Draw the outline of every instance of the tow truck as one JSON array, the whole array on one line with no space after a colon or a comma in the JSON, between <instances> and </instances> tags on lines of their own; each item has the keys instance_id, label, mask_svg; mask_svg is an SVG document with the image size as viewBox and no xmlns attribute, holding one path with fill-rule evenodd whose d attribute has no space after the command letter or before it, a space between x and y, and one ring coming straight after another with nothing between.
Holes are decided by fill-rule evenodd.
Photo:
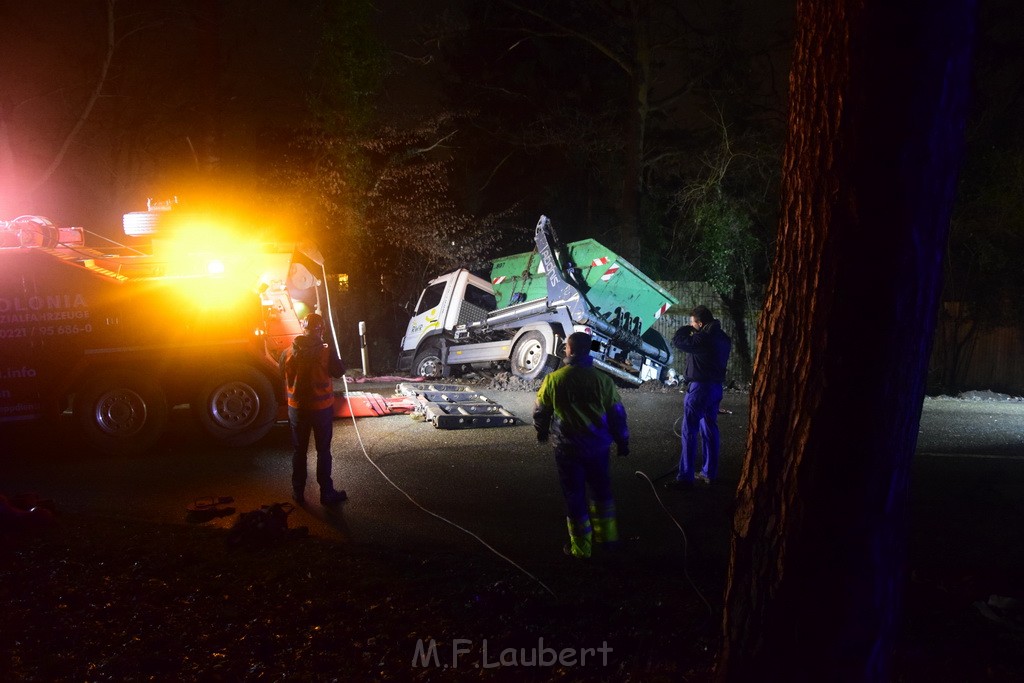
<instances>
[{"instance_id":1,"label":"tow truck","mask_svg":"<svg viewBox=\"0 0 1024 683\"><path fill-rule=\"evenodd\" d=\"M174 200L147 204L147 210L125 214L123 224L126 237L142 240L144 249L125 245L100 248L87 246L82 227L59 227L46 217L27 215L0 221L0 423L55 419L68 409L87 440L101 452L133 455L150 449L166 429L170 408L187 405L204 431L215 441L226 446L244 446L261 439L284 414L282 389L276 359L301 331L299 320L313 310L328 318L330 334L335 332L322 255L311 242L281 242L261 238L252 224L228 231L208 214L189 213Z\"/></svg>"}]
</instances>

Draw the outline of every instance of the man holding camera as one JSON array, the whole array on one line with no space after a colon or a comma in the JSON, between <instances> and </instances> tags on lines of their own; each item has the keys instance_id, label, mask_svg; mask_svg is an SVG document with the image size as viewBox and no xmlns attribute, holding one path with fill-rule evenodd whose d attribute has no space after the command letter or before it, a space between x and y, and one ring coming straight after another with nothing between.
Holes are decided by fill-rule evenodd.
<instances>
[{"instance_id":1,"label":"man holding camera","mask_svg":"<svg viewBox=\"0 0 1024 683\"><path fill-rule=\"evenodd\" d=\"M720 445L717 417L723 394L723 385L732 340L722 331L719 321L714 318L708 308L701 305L691 310L690 325L681 327L673 337L673 346L688 354L683 378L688 382L685 396L681 435L681 453L676 479L666 487L675 490L693 489L695 478L709 485L716 480ZM698 453L698 433L702 444L703 464Z\"/></svg>"}]
</instances>

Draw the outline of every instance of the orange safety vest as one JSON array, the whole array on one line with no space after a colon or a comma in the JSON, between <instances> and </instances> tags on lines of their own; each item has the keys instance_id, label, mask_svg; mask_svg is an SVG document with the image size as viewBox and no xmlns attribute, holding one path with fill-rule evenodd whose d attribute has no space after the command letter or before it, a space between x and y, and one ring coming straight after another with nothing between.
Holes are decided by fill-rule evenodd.
<instances>
[{"instance_id":1,"label":"orange safety vest","mask_svg":"<svg viewBox=\"0 0 1024 683\"><path fill-rule=\"evenodd\" d=\"M315 346L311 345L297 350L295 345L287 350L283 366L288 406L296 409L319 410L332 407L334 398L333 385L329 371L329 350L326 344L320 344Z\"/></svg>"}]
</instances>

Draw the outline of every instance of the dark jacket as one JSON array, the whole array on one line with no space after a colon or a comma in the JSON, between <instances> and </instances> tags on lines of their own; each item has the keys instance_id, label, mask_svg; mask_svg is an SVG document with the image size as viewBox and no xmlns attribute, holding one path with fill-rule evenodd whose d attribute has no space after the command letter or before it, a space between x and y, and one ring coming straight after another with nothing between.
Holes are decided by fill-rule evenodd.
<instances>
[{"instance_id":1,"label":"dark jacket","mask_svg":"<svg viewBox=\"0 0 1024 683\"><path fill-rule=\"evenodd\" d=\"M690 326L681 327L674 336L672 342L674 347L689 354L684 371L684 379L688 381L724 383L727 364L731 348L731 339L722 330L718 320L714 320L702 327L699 331Z\"/></svg>"},{"instance_id":2,"label":"dark jacket","mask_svg":"<svg viewBox=\"0 0 1024 683\"><path fill-rule=\"evenodd\" d=\"M614 440L620 450L628 450L629 434L625 410L614 382L607 374L593 368L593 359L588 355L566 358L566 365L545 377L538 392L533 417L539 439L546 439L549 433L554 436L556 446L563 445L574 446L586 451L608 449Z\"/></svg>"},{"instance_id":3,"label":"dark jacket","mask_svg":"<svg viewBox=\"0 0 1024 683\"><path fill-rule=\"evenodd\" d=\"M289 407L310 410L319 410L333 406L333 388L332 377L341 377L345 371L342 361L320 340L308 335L301 335L294 340L292 346L283 352L280 360Z\"/></svg>"}]
</instances>

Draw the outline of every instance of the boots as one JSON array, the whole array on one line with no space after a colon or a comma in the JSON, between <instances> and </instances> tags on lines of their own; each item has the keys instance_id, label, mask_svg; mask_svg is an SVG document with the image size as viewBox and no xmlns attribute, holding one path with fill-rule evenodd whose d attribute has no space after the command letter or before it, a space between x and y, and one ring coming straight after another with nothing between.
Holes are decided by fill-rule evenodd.
<instances>
[{"instance_id":1,"label":"boots","mask_svg":"<svg viewBox=\"0 0 1024 683\"><path fill-rule=\"evenodd\" d=\"M591 557L592 547L592 540L593 532L590 517L585 517L577 520L567 517L567 525L569 536L569 542L563 549L566 555L576 558L585 559Z\"/></svg>"},{"instance_id":2,"label":"boots","mask_svg":"<svg viewBox=\"0 0 1024 683\"><path fill-rule=\"evenodd\" d=\"M333 488L321 489L320 496L320 503L324 506L331 506L342 502L347 499L347 495L345 491L341 490L337 490Z\"/></svg>"},{"instance_id":3,"label":"boots","mask_svg":"<svg viewBox=\"0 0 1024 683\"><path fill-rule=\"evenodd\" d=\"M619 546L619 537L614 502L601 504L591 504L590 511L593 529L593 539L595 543L605 544L606 548L613 549Z\"/></svg>"}]
</instances>

